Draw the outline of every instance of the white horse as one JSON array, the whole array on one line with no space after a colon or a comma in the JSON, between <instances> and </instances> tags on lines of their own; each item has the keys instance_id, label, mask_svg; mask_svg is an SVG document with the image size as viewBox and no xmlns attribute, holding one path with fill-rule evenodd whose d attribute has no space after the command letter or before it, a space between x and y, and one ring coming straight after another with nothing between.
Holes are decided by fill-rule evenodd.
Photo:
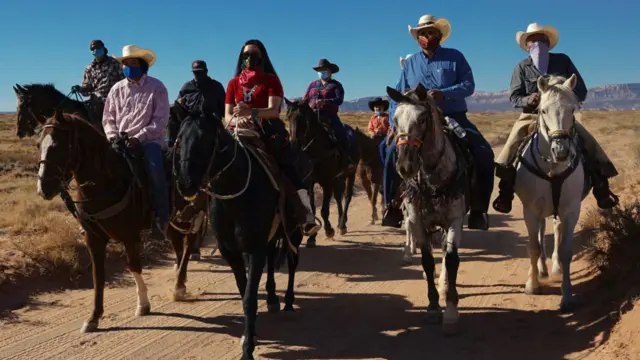
<instances>
[{"instance_id":1,"label":"white horse","mask_svg":"<svg viewBox=\"0 0 640 360\"><path fill-rule=\"evenodd\" d=\"M577 144L577 138L574 127L575 121L574 112L579 109L580 104L573 92L577 79L574 73L568 78L553 76L538 78L537 83L540 94L539 116L536 130L519 157L515 187L515 191L523 205L523 215L529 235L530 272L525 287L526 294L540 294L540 278L548 277L544 241L546 218L554 214L554 251L552 257L552 275L562 276L562 300L560 306L562 312L571 312L578 303L572 293L570 265L573 253L572 248L573 233L580 216L581 203L591 189L591 185L586 183L581 153Z\"/></svg>"},{"instance_id":2,"label":"white horse","mask_svg":"<svg viewBox=\"0 0 640 360\"><path fill-rule=\"evenodd\" d=\"M398 105L395 112L393 121L397 124L397 171L406 183L403 205L406 216L407 244L413 241L421 248L422 264L427 279L429 304L427 310L427 315L429 319L443 322L443 331L449 335L457 330L458 317L458 296L456 282L460 259L458 253L462 236L464 217L468 208L466 198L469 182L466 163L457 151L456 147L444 133L443 119L432 98L428 97L427 91L421 84L404 94L387 86L387 93ZM443 240L443 264L440 275L439 290L435 286L435 262L431 245L434 236L440 237L439 226L446 234ZM443 315L439 304L439 293L445 293L446 308Z\"/></svg>"}]
</instances>

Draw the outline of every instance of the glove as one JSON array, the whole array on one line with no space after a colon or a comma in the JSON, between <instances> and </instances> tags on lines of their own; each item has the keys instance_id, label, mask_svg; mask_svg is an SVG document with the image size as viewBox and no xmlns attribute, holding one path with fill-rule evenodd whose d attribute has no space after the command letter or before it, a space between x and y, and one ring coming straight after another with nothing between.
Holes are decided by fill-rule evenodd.
<instances>
[{"instance_id":1,"label":"glove","mask_svg":"<svg viewBox=\"0 0 640 360\"><path fill-rule=\"evenodd\" d=\"M82 91L82 86L78 85L75 85L71 87L71 91L74 92L78 93Z\"/></svg>"}]
</instances>

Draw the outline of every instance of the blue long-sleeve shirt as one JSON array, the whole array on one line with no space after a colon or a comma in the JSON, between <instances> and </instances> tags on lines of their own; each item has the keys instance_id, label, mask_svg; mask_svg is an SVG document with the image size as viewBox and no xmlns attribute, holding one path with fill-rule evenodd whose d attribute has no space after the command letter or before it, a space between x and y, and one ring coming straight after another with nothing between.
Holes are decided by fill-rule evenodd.
<instances>
[{"instance_id":1,"label":"blue long-sleeve shirt","mask_svg":"<svg viewBox=\"0 0 640 360\"><path fill-rule=\"evenodd\" d=\"M401 73L400 78L395 88L402 93L416 87L420 83L427 89L436 89L443 92L444 100L438 103L444 114L448 114L467 111L466 97L472 95L475 89L475 84L471 67L461 52L455 49L439 47L435 50L434 56L430 59L421 51L407 59ZM394 128L393 115L397 104L390 100L390 124Z\"/></svg>"}]
</instances>

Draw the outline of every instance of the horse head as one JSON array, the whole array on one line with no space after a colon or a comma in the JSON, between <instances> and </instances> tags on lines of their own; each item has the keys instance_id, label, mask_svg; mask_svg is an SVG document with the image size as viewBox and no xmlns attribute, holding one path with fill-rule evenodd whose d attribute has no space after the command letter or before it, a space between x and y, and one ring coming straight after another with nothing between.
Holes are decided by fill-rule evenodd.
<instances>
[{"instance_id":1,"label":"horse head","mask_svg":"<svg viewBox=\"0 0 640 360\"><path fill-rule=\"evenodd\" d=\"M434 100L427 93L427 89L420 84L415 88L403 93L387 86L387 93L391 99L397 103L393 121L396 125L397 134L395 139L397 146L397 152L398 156L396 165L399 175L405 179L413 177L420 168L422 160L421 152L428 153L432 151L435 144L436 136L442 136L442 124L439 120L441 116Z\"/></svg>"},{"instance_id":2,"label":"horse head","mask_svg":"<svg viewBox=\"0 0 640 360\"><path fill-rule=\"evenodd\" d=\"M33 101L33 95L28 89L18 84L16 84L13 88L17 98L17 102L16 117L17 121L16 126L16 134L19 138L30 137L34 135L38 122L43 123L45 118L41 117L37 117L36 114L37 109L34 109L37 103Z\"/></svg>"},{"instance_id":3,"label":"horse head","mask_svg":"<svg viewBox=\"0 0 640 360\"><path fill-rule=\"evenodd\" d=\"M77 146L78 136L74 124L75 118L71 115L66 115L59 111L55 111L54 116L44 122L38 145L41 154L39 164L37 187L37 193L46 200L50 200L60 193L66 186L70 182L73 175L73 171L77 166L77 156L79 153Z\"/></svg>"},{"instance_id":4,"label":"horse head","mask_svg":"<svg viewBox=\"0 0 640 360\"><path fill-rule=\"evenodd\" d=\"M211 117L201 116L187 116L181 123L179 131L174 148L174 160L172 165L174 174L176 177L176 187L179 193L187 200L192 201L206 180L206 177L210 169L219 139L220 134L224 131L221 120L215 116Z\"/></svg>"},{"instance_id":5,"label":"horse head","mask_svg":"<svg viewBox=\"0 0 640 360\"><path fill-rule=\"evenodd\" d=\"M576 150L572 140L573 136L575 120L574 117L574 112L579 109L580 103L573 91L577 83L577 77L573 73L568 79L560 76L542 76L537 79L537 84L540 91L539 118L539 131L544 138L550 145L551 161L554 163L565 162L572 156L577 155Z\"/></svg>"},{"instance_id":6,"label":"horse head","mask_svg":"<svg viewBox=\"0 0 640 360\"><path fill-rule=\"evenodd\" d=\"M308 101L301 100L295 101L291 101L285 98L285 102L287 106L286 117L289 124L289 130L291 138L291 141L295 142L304 141L310 128L310 120L315 119L315 114L309 105Z\"/></svg>"}]
</instances>

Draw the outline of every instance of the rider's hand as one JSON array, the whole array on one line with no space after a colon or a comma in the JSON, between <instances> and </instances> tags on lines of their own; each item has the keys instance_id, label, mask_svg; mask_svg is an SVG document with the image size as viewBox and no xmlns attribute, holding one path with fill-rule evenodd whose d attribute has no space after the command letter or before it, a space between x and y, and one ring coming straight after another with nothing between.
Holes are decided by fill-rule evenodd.
<instances>
[{"instance_id":1,"label":"rider's hand","mask_svg":"<svg viewBox=\"0 0 640 360\"><path fill-rule=\"evenodd\" d=\"M533 93L528 97L527 102L528 105L535 106L539 104L540 98L539 93L535 92L537 93Z\"/></svg>"},{"instance_id":2,"label":"rider's hand","mask_svg":"<svg viewBox=\"0 0 640 360\"><path fill-rule=\"evenodd\" d=\"M241 129L252 129L254 125L254 123L252 119L244 117L239 117L241 118L237 118L237 127Z\"/></svg>"},{"instance_id":3,"label":"rider's hand","mask_svg":"<svg viewBox=\"0 0 640 360\"><path fill-rule=\"evenodd\" d=\"M239 102L234 108L233 111L233 115L237 117L241 117L250 116L251 114L251 110L252 110L248 105L243 102Z\"/></svg>"},{"instance_id":4,"label":"rider's hand","mask_svg":"<svg viewBox=\"0 0 640 360\"><path fill-rule=\"evenodd\" d=\"M444 99L444 95L442 91L438 90L429 90L427 93L428 95L438 102L443 100Z\"/></svg>"},{"instance_id":5,"label":"rider's hand","mask_svg":"<svg viewBox=\"0 0 640 360\"><path fill-rule=\"evenodd\" d=\"M138 139L134 137L129 137L128 136L126 144L128 148L134 148L141 144L140 143L139 139Z\"/></svg>"},{"instance_id":6,"label":"rider's hand","mask_svg":"<svg viewBox=\"0 0 640 360\"><path fill-rule=\"evenodd\" d=\"M76 92L77 93L83 91L82 86L78 85L73 85L75 86L72 86L71 90L72 92Z\"/></svg>"}]
</instances>

